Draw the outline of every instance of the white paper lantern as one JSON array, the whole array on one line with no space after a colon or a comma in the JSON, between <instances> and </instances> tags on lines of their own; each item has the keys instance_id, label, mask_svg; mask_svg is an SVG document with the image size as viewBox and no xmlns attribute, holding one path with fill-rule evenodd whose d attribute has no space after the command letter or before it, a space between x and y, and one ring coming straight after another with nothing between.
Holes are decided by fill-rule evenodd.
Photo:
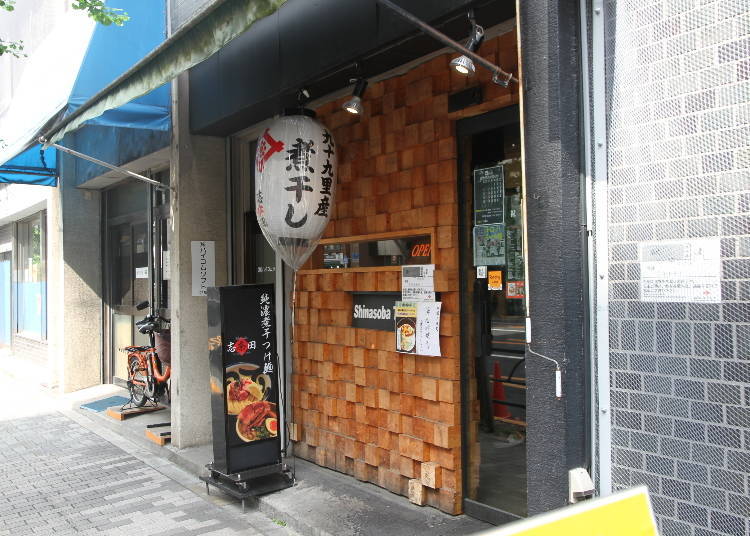
<instances>
[{"instance_id":1,"label":"white paper lantern","mask_svg":"<svg viewBox=\"0 0 750 536\"><path fill-rule=\"evenodd\" d=\"M337 149L330 131L310 116L300 114L281 117L266 129L258 141L255 164L255 199L257 220L264 235L276 252L296 271L313 252L329 221L336 194Z\"/></svg>"}]
</instances>

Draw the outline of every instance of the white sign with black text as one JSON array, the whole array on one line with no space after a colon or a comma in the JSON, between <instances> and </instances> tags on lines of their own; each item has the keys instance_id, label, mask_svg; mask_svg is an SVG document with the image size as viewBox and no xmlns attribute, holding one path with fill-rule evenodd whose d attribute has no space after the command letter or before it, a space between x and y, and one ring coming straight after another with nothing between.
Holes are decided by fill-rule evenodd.
<instances>
[{"instance_id":1,"label":"white sign with black text","mask_svg":"<svg viewBox=\"0 0 750 536\"><path fill-rule=\"evenodd\" d=\"M191 248L192 272L192 296L207 296L207 288L215 286L215 241L191 241Z\"/></svg>"},{"instance_id":2,"label":"white sign with black text","mask_svg":"<svg viewBox=\"0 0 750 536\"><path fill-rule=\"evenodd\" d=\"M435 267L432 263L431 265L411 265L402 267L402 301L435 301L434 280L434 271Z\"/></svg>"},{"instance_id":3,"label":"white sign with black text","mask_svg":"<svg viewBox=\"0 0 750 536\"><path fill-rule=\"evenodd\" d=\"M717 303L721 301L721 257L720 238L712 238L640 243L640 300L648 302Z\"/></svg>"}]
</instances>

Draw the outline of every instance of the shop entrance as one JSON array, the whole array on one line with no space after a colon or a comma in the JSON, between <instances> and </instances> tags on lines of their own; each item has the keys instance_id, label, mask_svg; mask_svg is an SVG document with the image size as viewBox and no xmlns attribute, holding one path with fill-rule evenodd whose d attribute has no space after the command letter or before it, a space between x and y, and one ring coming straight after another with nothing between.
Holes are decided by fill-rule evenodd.
<instances>
[{"instance_id":1,"label":"shop entrance","mask_svg":"<svg viewBox=\"0 0 750 536\"><path fill-rule=\"evenodd\" d=\"M464 481L466 513L496 524L527 516L526 417L526 383L524 350L526 305L525 291L523 189L520 136L519 109L515 106L458 122L460 234L461 238L462 386L464 414Z\"/></svg>"},{"instance_id":2,"label":"shop entrance","mask_svg":"<svg viewBox=\"0 0 750 536\"><path fill-rule=\"evenodd\" d=\"M149 345L148 336L140 333L135 327L135 322L143 318L147 311L136 311L136 305L143 301L153 301L157 306L157 313L166 318L170 318L168 286L169 270L168 232L169 204L168 192L154 189L142 183L133 182L121 185L105 192L106 243L105 248L105 291L106 295L105 336L104 381L124 384L127 380L127 355L119 349L129 345ZM169 175L165 172L154 175L156 179L165 182Z\"/></svg>"}]
</instances>

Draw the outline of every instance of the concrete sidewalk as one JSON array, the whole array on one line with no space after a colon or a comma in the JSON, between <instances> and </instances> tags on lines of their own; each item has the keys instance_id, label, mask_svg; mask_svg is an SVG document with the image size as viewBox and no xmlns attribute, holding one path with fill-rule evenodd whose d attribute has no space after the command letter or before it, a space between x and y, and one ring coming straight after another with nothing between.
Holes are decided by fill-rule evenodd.
<instances>
[{"instance_id":1,"label":"concrete sidewalk","mask_svg":"<svg viewBox=\"0 0 750 536\"><path fill-rule=\"evenodd\" d=\"M287 462L295 465L297 484L291 488L260 497L257 501L248 502L249 510L257 509L268 517L283 523L300 534L320 536L369 535L385 535L446 536L474 534L492 528L489 524L464 516L450 516L430 507L420 507L412 504L405 498L368 483L361 482L349 476L298 459ZM64 414L105 439L128 451L137 448L141 453L140 458L152 457L178 466L194 475L196 490L203 485L197 477L205 472L205 465L213 460L211 446L179 450L171 446L159 447L144 437L146 424L169 421L168 410L135 417L124 421L115 421L104 414L78 408L81 403L125 392L114 386L100 386L76 394L75 399L68 396ZM212 488L212 496L221 493Z\"/></svg>"}]
</instances>

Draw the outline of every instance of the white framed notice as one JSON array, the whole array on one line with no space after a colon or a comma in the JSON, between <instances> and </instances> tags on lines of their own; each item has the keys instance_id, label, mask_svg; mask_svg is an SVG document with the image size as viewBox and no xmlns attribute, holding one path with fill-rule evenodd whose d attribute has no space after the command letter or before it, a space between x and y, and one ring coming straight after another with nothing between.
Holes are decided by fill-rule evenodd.
<instances>
[{"instance_id":1,"label":"white framed notice","mask_svg":"<svg viewBox=\"0 0 750 536\"><path fill-rule=\"evenodd\" d=\"M711 238L674 241L648 242L641 243L639 248L640 270L640 300L649 302L717 303L721 301L721 267L720 238Z\"/></svg>"},{"instance_id":2,"label":"white framed notice","mask_svg":"<svg viewBox=\"0 0 750 536\"><path fill-rule=\"evenodd\" d=\"M192 296L207 296L207 288L215 286L215 241L191 241L192 280Z\"/></svg>"},{"instance_id":3,"label":"white framed notice","mask_svg":"<svg viewBox=\"0 0 750 536\"><path fill-rule=\"evenodd\" d=\"M435 265L406 265L402 267L402 301L435 301L434 280L434 273Z\"/></svg>"}]
</instances>

